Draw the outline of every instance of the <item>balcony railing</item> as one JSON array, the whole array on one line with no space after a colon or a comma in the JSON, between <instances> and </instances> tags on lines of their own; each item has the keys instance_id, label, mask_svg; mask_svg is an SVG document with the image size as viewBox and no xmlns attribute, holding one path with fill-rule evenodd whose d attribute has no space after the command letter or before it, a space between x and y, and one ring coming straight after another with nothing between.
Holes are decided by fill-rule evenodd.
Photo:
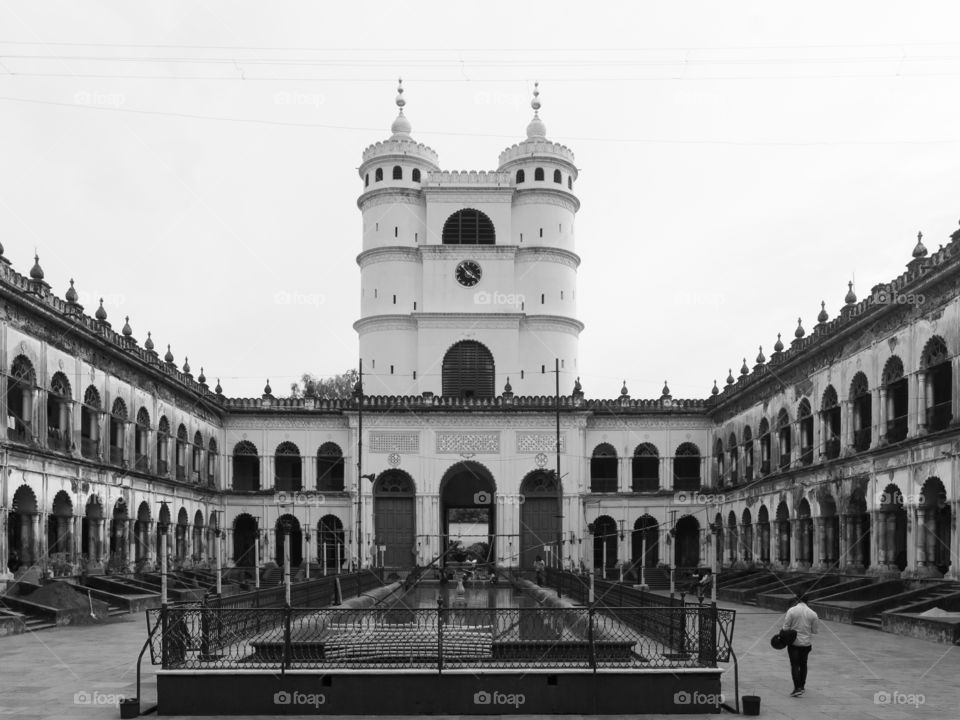
<instances>
[{"instance_id":1,"label":"balcony railing","mask_svg":"<svg viewBox=\"0 0 960 720\"><path fill-rule=\"evenodd\" d=\"M618 491L618 482L617 478L609 478L595 477L591 479L590 491L594 493L612 493Z\"/></svg>"},{"instance_id":2,"label":"balcony railing","mask_svg":"<svg viewBox=\"0 0 960 720\"><path fill-rule=\"evenodd\" d=\"M739 479L737 470L731 470L730 475L730 484L735 485L738 483Z\"/></svg>"},{"instance_id":3,"label":"balcony railing","mask_svg":"<svg viewBox=\"0 0 960 720\"><path fill-rule=\"evenodd\" d=\"M857 452L865 451L869 449L871 444L871 427L867 427L854 431L854 447Z\"/></svg>"},{"instance_id":4,"label":"balcony railing","mask_svg":"<svg viewBox=\"0 0 960 720\"><path fill-rule=\"evenodd\" d=\"M754 469L752 465L747 465L745 471L745 482L752 482L754 474Z\"/></svg>"},{"instance_id":5,"label":"balcony railing","mask_svg":"<svg viewBox=\"0 0 960 720\"><path fill-rule=\"evenodd\" d=\"M813 461L814 457L813 448L811 447L805 447L801 448L800 455L800 462L804 465L810 465Z\"/></svg>"},{"instance_id":6,"label":"balcony railing","mask_svg":"<svg viewBox=\"0 0 960 720\"><path fill-rule=\"evenodd\" d=\"M93 459L99 458L100 446L99 440L95 440L85 437L81 437L81 453L84 458Z\"/></svg>"},{"instance_id":7,"label":"balcony railing","mask_svg":"<svg viewBox=\"0 0 960 720\"><path fill-rule=\"evenodd\" d=\"M907 415L894 418L888 421L886 435L887 442L898 442L904 440L907 435Z\"/></svg>"},{"instance_id":8,"label":"balcony railing","mask_svg":"<svg viewBox=\"0 0 960 720\"><path fill-rule=\"evenodd\" d=\"M191 481L195 483L199 484L200 480L200 472L195 470L191 472Z\"/></svg>"},{"instance_id":9,"label":"balcony railing","mask_svg":"<svg viewBox=\"0 0 960 720\"><path fill-rule=\"evenodd\" d=\"M789 452L780 455L779 460L779 468L782 470L789 468L791 460L791 456Z\"/></svg>"},{"instance_id":10,"label":"balcony railing","mask_svg":"<svg viewBox=\"0 0 960 720\"><path fill-rule=\"evenodd\" d=\"M952 411L952 403L949 401L935 404L927 409L926 414L927 431L934 432L945 429L949 424L953 418Z\"/></svg>"},{"instance_id":11,"label":"balcony railing","mask_svg":"<svg viewBox=\"0 0 960 720\"><path fill-rule=\"evenodd\" d=\"M760 471L762 476L768 475L770 473L771 465L769 460L763 460L761 463L761 469Z\"/></svg>"},{"instance_id":12,"label":"balcony railing","mask_svg":"<svg viewBox=\"0 0 960 720\"><path fill-rule=\"evenodd\" d=\"M136 470L143 472L148 472L150 468L149 467L149 457L141 454L137 454L135 458L135 466Z\"/></svg>"},{"instance_id":13,"label":"balcony railing","mask_svg":"<svg viewBox=\"0 0 960 720\"><path fill-rule=\"evenodd\" d=\"M118 465L122 464L124 460L123 448L111 446L109 450L109 459L110 463Z\"/></svg>"},{"instance_id":14,"label":"balcony railing","mask_svg":"<svg viewBox=\"0 0 960 720\"><path fill-rule=\"evenodd\" d=\"M631 492L655 492L659 490L659 477L636 477L632 479Z\"/></svg>"},{"instance_id":15,"label":"balcony railing","mask_svg":"<svg viewBox=\"0 0 960 720\"><path fill-rule=\"evenodd\" d=\"M69 450L69 439L61 432L59 428L48 428L47 444L50 449L63 452Z\"/></svg>"},{"instance_id":16,"label":"balcony railing","mask_svg":"<svg viewBox=\"0 0 960 720\"><path fill-rule=\"evenodd\" d=\"M169 471L169 466L168 461L164 460L157 460L157 474L163 476L168 475Z\"/></svg>"},{"instance_id":17,"label":"balcony railing","mask_svg":"<svg viewBox=\"0 0 960 720\"><path fill-rule=\"evenodd\" d=\"M176 479L181 480L186 480L186 468L183 466L176 466Z\"/></svg>"},{"instance_id":18,"label":"balcony railing","mask_svg":"<svg viewBox=\"0 0 960 720\"><path fill-rule=\"evenodd\" d=\"M841 449L841 442L839 438L836 437L828 439L825 444L825 454L826 458L831 460L839 457Z\"/></svg>"},{"instance_id":19,"label":"balcony railing","mask_svg":"<svg viewBox=\"0 0 960 720\"><path fill-rule=\"evenodd\" d=\"M673 489L679 491L690 491L699 490L701 487L701 479L699 475L695 476L685 476L675 475L674 478Z\"/></svg>"},{"instance_id":20,"label":"balcony railing","mask_svg":"<svg viewBox=\"0 0 960 720\"><path fill-rule=\"evenodd\" d=\"M7 427L7 438L12 441L19 442L27 442L29 438L28 430L26 425L20 421L16 421L16 424L12 427Z\"/></svg>"}]
</instances>

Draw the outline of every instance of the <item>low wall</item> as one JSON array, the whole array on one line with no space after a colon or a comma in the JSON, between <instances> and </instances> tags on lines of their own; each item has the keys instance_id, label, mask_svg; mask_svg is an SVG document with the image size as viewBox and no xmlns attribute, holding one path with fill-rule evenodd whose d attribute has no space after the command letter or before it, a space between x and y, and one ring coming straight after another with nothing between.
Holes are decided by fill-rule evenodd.
<instances>
[{"instance_id":1,"label":"low wall","mask_svg":"<svg viewBox=\"0 0 960 720\"><path fill-rule=\"evenodd\" d=\"M513 671L465 671L428 672L385 670L327 672L289 671L284 675L266 671L157 671L158 715L369 715L392 716L423 715L591 715L692 714L719 713L721 702L721 669L655 669L633 672L609 671L547 671L530 668Z\"/></svg>"}]
</instances>

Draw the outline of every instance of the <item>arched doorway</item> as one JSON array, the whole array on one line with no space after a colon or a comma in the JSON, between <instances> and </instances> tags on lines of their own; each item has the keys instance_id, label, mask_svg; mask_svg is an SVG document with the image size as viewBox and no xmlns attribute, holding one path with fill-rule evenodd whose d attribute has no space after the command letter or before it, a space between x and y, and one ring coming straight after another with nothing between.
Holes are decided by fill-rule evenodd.
<instances>
[{"instance_id":1,"label":"arched doorway","mask_svg":"<svg viewBox=\"0 0 960 720\"><path fill-rule=\"evenodd\" d=\"M336 515L326 515L319 520L317 527L317 557L323 569L328 573L339 573L345 559L345 553L344 530L342 521Z\"/></svg>"},{"instance_id":2,"label":"arched doorway","mask_svg":"<svg viewBox=\"0 0 960 720\"><path fill-rule=\"evenodd\" d=\"M163 555L162 550L163 536L168 533L171 523L171 517L169 507L166 502L161 504L156 530L156 554L158 567L162 561ZM167 535L167 552L166 554L168 562L172 554L170 537Z\"/></svg>"},{"instance_id":3,"label":"arched doorway","mask_svg":"<svg viewBox=\"0 0 960 720\"><path fill-rule=\"evenodd\" d=\"M932 573L935 569L941 576L947 573L951 564L951 512L943 482L936 476L927 479L922 487L918 519L922 527L920 545L924 572Z\"/></svg>"},{"instance_id":4,"label":"arched doorway","mask_svg":"<svg viewBox=\"0 0 960 720\"><path fill-rule=\"evenodd\" d=\"M283 514L278 520L275 527L276 537L275 548L276 552L275 557L276 562L282 569L284 562L284 543L290 541L290 560L291 568L297 568L302 562L302 532L299 520L291 514Z\"/></svg>"},{"instance_id":5,"label":"arched doorway","mask_svg":"<svg viewBox=\"0 0 960 720\"><path fill-rule=\"evenodd\" d=\"M187 556L187 544L189 517L185 508L182 506L178 514L178 519L176 531L175 551L177 560L182 562Z\"/></svg>"},{"instance_id":6,"label":"arched doorway","mask_svg":"<svg viewBox=\"0 0 960 720\"><path fill-rule=\"evenodd\" d=\"M138 506L137 517L135 525L135 561L139 564L144 563L149 555L150 533L151 513L149 504L145 501Z\"/></svg>"},{"instance_id":7,"label":"arched doorway","mask_svg":"<svg viewBox=\"0 0 960 720\"><path fill-rule=\"evenodd\" d=\"M789 510L785 501L781 501L778 506L776 512L777 544L777 554L776 559L778 563L785 567L790 564L791 548L791 524Z\"/></svg>"},{"instance_id":8,"label":"arched doorway","mask_svg":"<svg viewBox=\"0 0 960 720\"><path fill-rule=\"evenodd\" d=\"M200 510L196 510L194 518L194 522L192 532L192 550L191 554L194 562L199 562L203 559L204 553L204 545L203 541L204 535L204 521L203 514Z\"/></svg>"},{"instance_id":9,"label":"arched doorway","mask_svg":"<svg viewBox=\"0 0 960 720\"><path fill-rule=\"evenodd\" d=\"M128 542L129 512L126 502L123 498L119 498L114 505L110 536L110 564L115 572L128 572Z\"/></svg>"},{"instance_id":10,"label":"arched doorway","mask_svg":"<svg viewBox=\"0 0 960 720\"><path fill-rule=\"evenodd\" d=\"M384 566L391 567L408 568L414 564L416 518L415 517L415 486L411 477L402 470L395 469L386 471L377 478L373 490L374 529L375 545L385 547L382 557L378 558Z\"/></svg>"},{"instance_id":11,"label":"arched doorway","mask_svg":"<svg viewBox=\"0 0 960 720\"><path fill-rule=\"evenodd\" d=\"M8 514L8 521L7 525L9 554L8 565L13 572L22 567L29 567L38 561L38 551L35 524L38 513L38 506L36 497L32 489L26 485L22 485L15 491L12 507Z\"/></svg>"},{"instance_id":12,"label":"arched doorway","mask_svg":"<svg viewBox=\"0 0 960 720\"><path fill-rule=\"evenodd\" d=\"M848 509L846 519L846 532L849 561L852 571L862 571L870 566L873 559L871 555L871 520L867 508L866 498L862 489L856 488L851 494L848 504Z\"/></svg>"},{"instance_id":13,"label":"arched doorway","mask_svg":"<svg viewBox=\"0 0 960 720\"><path fill-rule=\"evenodd\" d=\"M753 554L754 538L754 529L752 523L752 515L749 508L745 508L741 516L741 546L742 560L748 564L752 564L754 560Z\"/></svg>"},{"instance_id":14,"label":"arched doorway","mask_svg":"<svg viewBox=\"0 0 960 720\"><path fill-rule=\"evenodd\" d=\"M880 511L878 517L878 534L880 556L877 560L888 570L897 570L902 571L906 568L907 560L907 517L902 493L897 485L890 483L884 490L880 499Z\"/></svg>"},{"instance_id":15,"label":"arched doorway","mask_svg":"<svg viewBox=\"0 0 960 720\"><path fill-rule=\"evenodd\" d=\"M678 520L674 529L675 558L675 566L679 568L697 568L700 563L700 526L698 521L694 516L686 515Z\"/></svg>"},{"instance_id":16,"label":"arched doorway","mask_svg":"<svg viewBox=\"0 0 960 720\"><path fill-rule=\"evenodd\" d=\"M47 551L49 556L61 555L67 557L72 556L73 541L72 526L73 506L69 494L62 490L56 493L53 503L52 511L47 520Z\"/></svg>"},{"instance_id":17,"label":"arched doorway","mask_svg":"<svg viewBox=\"0 0 960 720\"><path fill-rule=\"evenodd\" d=\"M87 558L89 563L97 565L102 557L102 526L104 515L103 506L98 495L91 495L86 504L84 517L81 522L81 553Z\"/></svg>"},{"instance_id":18,"label":"arched doorway","mask_svg":"<svg viewBox=\"0 0 960 720\"><path fill-rule=\"evenodd\" d=\"M821 551L821 564L828 568L833 568L837 565L839 557L839 526L836 503L832 495L825 495L820 503L820 509L822 520L823 535L819 540Z\"/></svg>"},{"instance_id":19,"label":"arched doorway","mask_svg":"<svg viewBox=\"0 0 960 720\"><path fill-rule=\"evenodd\" d=\"M770 563L770 546L771 532L768 508L763 504L758 511L757 529L759 542L759 561L764 564Z\"/></svg>"},{"instance_id":20,"label":"arched doorway","mask_svg":"<svg viewBox=\"0 0 960 720\"><path fill-rule=\"evenodd\" d=\"M440 483L441 523L443 563L475 559L479 562L489 562L494 556L495 517L496 511L496 486L492 475L486 467L477 462L465 461L454 465L447 470Z\"/></svg>"},{"instance_id":21,"label":"arched doorway","mask_svg":"<svg viewBox=\"0 0 960 720\"><path fill-rule=\"evenodd\" d=\"M608 569L616 567L618 560L618 535L616 522L609 515L601 515L591 525L590 529L593 536L594 552L593 565L594 569L600 569L603 577L607 577Z\"/></svg>"},{"instance_id":22,"label":"arched doorway","mask_svg":"<svg viewBox=\"0 0 960 720\"><path fill-rule=\"evenodd\" d=\"M644 514L635 521L634 527L631 537L631 546L632 564L636 569L642 565L647 568L656 567L659 561L659 526L656 520L648 514ZM644 538L645 540L645 556L644 553Z\"/></svg>"},{"instance_id":23,"label":"arched doorway","mask_svg":"<svg viewBox=\"0 0 960 720\"><path fill-rule=\"evenodd\" d=\"M233 522L233 554L234 562L237 567L254 567L256 563L255 551L258 534L258 525L257 520L247 513L240 513ZM282 555L281 560L278 564L282 564Z\"/></svg>"},{"instance_id":24,"label":"arched doorway","mask_svg":"<svg viewBox=\"0 0 960 720\"><path fill-rule=\"evenodd\" d=\"M541 555L546 561L545 545L556 546L558 533L561 529L557 499L559 492L554 473L544 470L535 470L527 475L521 483L520 492L524 502L520 507L520 549L519 566L523 569L532 570L536 556ZM508 564L515 564L513 559L509 559Z\"/></svg>"},{"instance_id":25,"label":"arched doorway","mask_svg":"<svg viewBox=\"0 0 960 720\"><path fill-rule=\"evenodd\" d=\"M799 540L799 546L796 551L796 560L798 565L806 569L812 566L814 536L814 526L809 503L806 498L802 498L797 507L797 516Z\"/></svg>"}]
</instances>

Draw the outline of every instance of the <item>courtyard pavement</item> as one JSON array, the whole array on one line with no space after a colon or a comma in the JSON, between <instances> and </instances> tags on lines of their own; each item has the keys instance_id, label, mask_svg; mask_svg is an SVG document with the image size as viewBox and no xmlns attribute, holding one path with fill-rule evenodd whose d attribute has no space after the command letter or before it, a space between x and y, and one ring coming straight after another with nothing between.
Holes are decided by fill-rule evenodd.
<instances>
[{"instance_id":1,"label":"courtyard pavement","mask_svg":"<svg viewBox=\"0 0 960 720\"><path fill-rule=\"evenodd\" d=\"M805 697L789 698L791 686L786 651L773 651L768 642L781 620L781 613L723 602L722 606L738 610L733 643L739 659L740 695L760 695L762 718L869 720L903 720L911 718L960 718L960 648L904 637L837 623L821 623L820 635L815 637ZM103 626L67 627L14 636L0 637L0 715L22 720L95 720L120 717L114 695L135 696L136 659L147 634L143 612ZM155 704L155 671L146 655L144 666L144 693L142 711ZM733 663L727 664L722 688L732 706L734 692ZM729 713L718 715L687 715L691 718L718 718ZM642 715L642 698L638 698L637 716ZM663 718L678 716L651 715L644 717Z\"/></svg>"}]
</instances>

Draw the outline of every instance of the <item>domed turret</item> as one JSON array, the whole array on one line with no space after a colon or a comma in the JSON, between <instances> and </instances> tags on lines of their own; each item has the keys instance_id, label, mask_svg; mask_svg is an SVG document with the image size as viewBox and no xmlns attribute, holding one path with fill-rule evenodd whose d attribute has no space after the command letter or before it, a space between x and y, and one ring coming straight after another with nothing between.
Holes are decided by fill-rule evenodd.
<instances>
[{"instance_id":1,"label":"domed turret","mask_svg":"<svg viewBox=\"0 0 960 720\"><path fill-rule=\"evenodd\" d=\"M825 309L825 301L821 301L821 310L817 317L818 323L826 323L829 319L829 315Z\"/></svg>"},{"instance_id":2,"label":"domed turret","mask_svg":"<svg viewBox=\"0 0 960 720\"><path fill-rule=\"evenodd\" d=\"M795 339L802 339L805 335L805 331L802 326L802 322L801 318L798 318L798 325L795 331Z\"/></svg>"},{"instance_id":3,"label":"domed turret","mask_svg":"<svg viewBox=\"0 0 960 720\"><path fill-rule=\"evenodd\" d=\"M33 266L30 271L30 279L40 281L44 279L44 272L39 264L39 259L37 254L35 254L35 262Z\"/></svg>"},{"instance_id":4,"label":"domed turret","mask_svg":"<svg viewBox=\"0 0 960 720\"><path fill-rule=\"evenodd\" d=\"M411 124L404 114L404 107L406 102L403 96L402 77L398 81L397 95L395 101L399 109L399 114L392 124L391 129L392 135L390 140L410 140L410 135L412 128Z\"/></svg>"},{"instance_id":5,"label":"domed turret","mask_svg":"<svg viewBox=\"0 0 960 720\"><path fill-rule=\"evenodd\" d=\"M103 305L103 298L100 298L99 302L100 302L99 306L95 313L95 316L98 321L102 323L106 322L108 316L106 311Z\"/></svg>"},{"instance_id":6,"label":"domed turret","mask_svg":"<svg viewBox=\"0 0 960 720\"><path fill-rule=\"evenodd\" d=\"M780 332L777 335L777 340L774 346L774 350L777 354L783 351L785 347L782 341Z\"/></svg>"},{"instance_id":7,"label":"domed turret","mask_svg":"<svg viewBox=\"0 0 960 720\"><path fill-rule=\"evenodd\" d=\"M168 348L164 356L164 359L166 363L170 364L174 363L174 357L171 350L171 347L168 343Z\"/></svg>"},{"instance_id":8,"label":"domed turret","mask_svg":"<svg viewBox=\"0 0 960 720\"><path fill-rule=\"evenodd\" d=\"M665 379L664 385L661 392L661 398L667 398L671 397L670 389L669 389L667 381Z\"/></svg>"},{"instance_id":9,"label":"domed turret","mask_svg":"<svg viewBox=\"0 0 960 720\"><path fill-rule=\"evenodd\" d=\"M188 361L188 357L185 356L185 359L182 368L182 372L185 374L190 374L190 366Z\"/></svg>"},{"instance_id":10,"label":"domed turret","mask_svg":"<svg viewBox=\"0 0 960 720\"><path fill-rule=\"evenodd\" d=\"M854 305L857 301L857 297L853 290L853 282L849 280L848 285L848 291L845 297L845 303L848 305Z\"/></svg>"},{"instance_id":11,"label":"domed turret","mask_svg":"<svg viewBox=\"0 0 960 720\"><path fill-rule=\"evenodd\" d=\"M222 395L222 388L220 383L220 379L218 377L216 385L214 390L217 395Z\"/></svg>"},{"instance_id":12,"label":"domed turret","mask_svg":"<svg viewBox=\"0 0 960 720\"><path fill-rule=\"evenodd\" d=\"M263 395L265 397L272 397L272 390L269 379L267 379L266 384L264 388Z\"/></svg>"},{"instance_id":13,"label":"domed turret","mask_svg":"<svg viewBox=\"0 0 960 720\"><path fill-rule=\"evenodd\" d=\"M717 382L715 379L713 382L713 386L711 390L711 395L718 395L720 391L718 387Z\"/></svg>"},{"instance_id":14,"label":"domed turret","mask_svg":"<svg viewBox=\"0 0 960 720\"><path fill-rule=\"evenodd\" d=\"M546 139L546 129L545 125L539 116L539 110L541 106L539 99L538 81L534 83L533 97L530 104L534 111L534 117L528 125L526 130L527 138L531 140Z\"/></svg>"},{"instance_id":15,"label":"domed turret","mask_svg":"<svg viewBox=\"0 0 960 720\"><path fill-rule=\"evenodd\" d=\"M912 257L916 259L920 259L928 255L927 250L922 242L922 232L918 232L917 239L917 243L912 252Z\"/></svg>"},{"instance_id":16,"label":"domed turret","mask_svg":"<svg viewBox=\"0 0 960 720\"><path fill-rule=\"evenodd\" d=\"M200 373L197 378L198 384L199 382L202 386L206 384L206 378L204 374L204 370L202 366L201 365Z\"/></svg>"},{"instance_id":17,"label":"domed turret","mask_svg":"<svg viewBox=\"0 0 960 720\"><path fill-rule=\"evenodd\" d=\"M744 377L748 375L750 371L744 356L742 367L741 365L740 375Z\"/></svg>"},{"instance_id":18,"label":"domed turret","mask_svg":"<svg viewBox=\"0 0 960 720\"><path fill-rule=\"evenodd\" d=\"M759 346L759 351L758 355L756 359L756 363L760 365L765 364L766 360L762 350L762 346Z\"/></svg>"},{"instance_id":19,"label":"domed turret","mask_svg":"<svg viewBox=\"0 0 960 720\"><path fill-rule=\"evenodd\" d=\"M151 332L148 330L148 336L144 344L144 348L149 352L153 352L155 346L151 336Z\"/></svg>"},{"instance_id":20,"label":"domed turret","mask_svg":"<svg viewBox=\"0 0 960 720\"><path fill-rule=\"evenodd\" d=\"M735 384L735 381L734 377L732 374L732 368L728 369L728 375L725 382L727 386Z\"/></svg>"},{"instance_id":21,"label":"domed turret","mask_svg":"<svg viewBox=\"0 0 960 720\"><path fill-rule=\"evenodd\" d=\"M122 333L124 337L131 338L132 336L132 329L129 323L129 316L126 316L124 325L122 329Z\"/></svg>"},{"instance_id":22,"label":"domed turret","mask_svg":"<svg viewBox=\"0 0 960 720\"><path fill-rule=\"evenodd\" d=\"M74 286L74 281L71 277L70 282L70 286L65 294L65 298L68 304L72 305L78 303L78 294Z\"/></svg>"}]
</instances>

